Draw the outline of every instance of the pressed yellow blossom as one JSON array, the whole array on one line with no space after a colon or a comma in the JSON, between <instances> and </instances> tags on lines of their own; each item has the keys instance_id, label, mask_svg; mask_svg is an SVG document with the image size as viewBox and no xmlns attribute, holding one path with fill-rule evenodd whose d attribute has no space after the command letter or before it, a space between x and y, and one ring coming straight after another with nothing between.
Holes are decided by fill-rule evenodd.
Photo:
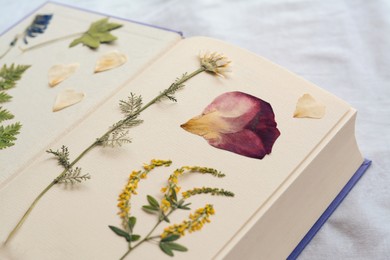
<instances>
[{"instance_id":1,"label":"pressed yellow blossom","mask_svg":"<svg viewBox=\"0 0 390 260\"><path fill-rule=\"evenodd\" d=\"M216 75L224 77L226 72L230 71L229 66L231 62L227 57L222 54L214 52L210 53L208 51L204 53L199 55L200 63L202 67L203 68L208 72L210 72L216 74Z\"/></svg>"},{"instance_id":2,"label":"pressed yellow blossom","mask_svg":"<svg viewBox=\"0 0 390 260\"><path fill-rule=\"evenodd\" d=\"M171 163L171 161L157 160L153 159L150 164L145 164L143 167L145 171L133 171L129 176L128 181L118 199L118 203L117 205L119 209L118 215L122 218L124 227L127 227L127 221L130 215L131 204L130 201L132 195L137 195L138 184L141 179L145 179L150 171L156 167L165 166L169 166Z\"/></svg>"},{"instance_id":3,"label":"pressed yellow blossom","mask_svg":"<svg viewBox=\"0 0 390 260\"><path fill-rule=\"evenodd\" d=\"M161 234L161 238L164 238L171 235L175 235L184 236L186 230L190 233L201 230L204 225L205 224L210 222L209 216L210 218L210 216L215 214L215 210L211 204L207 204L204 208L200 208L196 210L193 214L190 214L189 219L190 220L185 220L181 223L172 225L164 229L163 233Z\"/></svg>"}]
</instances>

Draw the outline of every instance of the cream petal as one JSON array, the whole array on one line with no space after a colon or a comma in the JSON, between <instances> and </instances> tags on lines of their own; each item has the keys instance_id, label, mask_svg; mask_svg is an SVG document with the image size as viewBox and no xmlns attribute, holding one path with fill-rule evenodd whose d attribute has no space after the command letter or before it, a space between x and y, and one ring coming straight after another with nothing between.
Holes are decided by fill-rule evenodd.
<instances>
[{"instance_id":1,"label":"cream petal","mask_svg":"<svg viewBox=\"0 0 390 260\"><path fill-rule=\"evenodd\" d=\"M65 89L65 90L58 94L54 105L53 108L53 112L55 112L60 110L77 103L81 101L84 98L85 94L81 92L76 92L75 90L71 89Z\"/></svg>"},{"instance_id":2,"label":"cream petal","mask_svg":"<svg viewBox=\"0 0 390 260\"><path fill-rule=\"evenodd\" d=\"M296 118L314 118L318 119L322 118L325 114L325 105L322 104L317 101L309 94L304 94L303 96L299 98L296 107L296 109L293 116Z\"/></svg>"},{"instance_id":3,"label":"cream petal","mask_svg":"<svg viewBox=\"0 0 390 260\"><path fill-rule=\"evenodd\" d=\"M95 73L107 70L118 67L122 65L127 62L127 57L126 55L115 50L105 54L100 57L97 61L97 63L95 69Z\"/></svg>"},{"instance_id":4,"label":"cream petal","mask_svg":"<svg viewBox=\"0 0 390 260\"><path fill-rule=\"evenodd\" d=\"M70 64L60 64L52 66L49 70L48 75L49 83L50 87L53 87L72 75L78 69L80 65L77 63L74 63Z\"/></svg>"}]
</instances>

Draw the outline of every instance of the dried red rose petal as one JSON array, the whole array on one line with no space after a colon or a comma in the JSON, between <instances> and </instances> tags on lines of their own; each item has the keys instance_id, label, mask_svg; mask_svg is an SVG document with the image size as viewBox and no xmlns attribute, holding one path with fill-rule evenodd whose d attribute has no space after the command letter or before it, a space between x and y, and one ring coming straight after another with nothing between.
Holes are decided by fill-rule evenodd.
<instances>
[{"instance_id":1,"label":"dried red rose petal","mask_svg":"<svg viewBox=\"0 0 390 260\"><path fill-rule=\"evenodd\" d=\"M276 126L275 118L272 108L270 104L254 96L241 92L228 92L219 96L209 105L205 109L202 114L189 120L190 121L180 126L185 130L203 137L214 147L230 151L248 157L261 159L266 155L271 153L273 145L280 133Z\"/></svg>"}]
</instances>

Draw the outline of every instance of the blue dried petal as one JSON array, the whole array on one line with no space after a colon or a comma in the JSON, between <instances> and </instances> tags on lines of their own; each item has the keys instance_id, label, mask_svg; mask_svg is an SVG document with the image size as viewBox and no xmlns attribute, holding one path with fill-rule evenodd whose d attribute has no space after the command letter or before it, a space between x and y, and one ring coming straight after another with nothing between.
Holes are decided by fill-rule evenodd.
<instances>
[{"instance_id":1,"label":"blue dried petal","mask_svg":"<svg viewBox=\"0 0 390 260\"><path fill-rule=\"evenodd\" d=\"M27 37L35 37L39 34L43 34L47 27L53 15L51 14L47 14L43 15L37 15L34 19L30 26L26 28L24 35L23 40L25 44L28 44Z\"/></svg>"}]
</instances>

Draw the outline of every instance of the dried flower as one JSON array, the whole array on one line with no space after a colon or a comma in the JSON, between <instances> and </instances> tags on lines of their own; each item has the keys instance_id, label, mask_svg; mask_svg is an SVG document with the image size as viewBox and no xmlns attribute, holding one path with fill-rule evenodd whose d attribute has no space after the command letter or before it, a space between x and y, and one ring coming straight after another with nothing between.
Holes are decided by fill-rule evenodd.
<instances>
[{"instance_id":1,"label":"dried flower","mask_svg":"<svg viewBox=\"0 0 390 260\"><path fill-rule=\"evenodd\" d=\"M191 119L181 126L185 130L203 137L207 140L209 144L215 147L249 157L261 159L267 154L271 153L273 144L280 135L277 125L274 118L274 114L270 104L258 98L245 93L237 92L228 92L219 96L210 104L205 108L202 114Z\"/></svg>"},{"instance_id":2,"label":"dried flower","mask_svg":"<svg viewBox=\"0 0 390 260\"><path fill-rule=\"evenodd\" d=\"M203 68L208 72L210 72L216 74L216 75L224 77L226 72L230 71L229 66L231 62L229 59L222 54L214 52L210 53L208 51L204 53L199 55L200 63Z\"/></svg>"},{"instance_id":3,"label":"dried flower","mask_svg":"<svg viewBox=\"0 0 390 260\"><path fill-rule=\"evenodd\" d=\"M163 238L173 235L185 236L185 231L187 231L190 233L197 231L198 231L203 227L205 223L209 223L210 221L209 217L215 214L215 211L212 205L208 204L203 208L200 208L195 211L195 213L189 215L189 220L185 220L181 223L172 225L164 229L163 233L160 235L162 239Z\"/></svg>"},{"instance_id":4,"label":"dried flower","mask_svg":"<svg viewBox=\"0 0 390 260\"><path fill-rule=\"evenodd\" d=\"M117 214L123 219L123 226L126 227L128 218L129 218L131 206L130 201L132 195L136 195L139 181L146 178L148 173L156 167L164 166L168 166L173 162L169 160L165 161L166 160L157 160L153 159L150 164L143 165L144 171L133 171L130 175L128 181L121 194L119 195L118 200L119 201L117 205L120 210Z\"/></svg>"}]
</instances>

